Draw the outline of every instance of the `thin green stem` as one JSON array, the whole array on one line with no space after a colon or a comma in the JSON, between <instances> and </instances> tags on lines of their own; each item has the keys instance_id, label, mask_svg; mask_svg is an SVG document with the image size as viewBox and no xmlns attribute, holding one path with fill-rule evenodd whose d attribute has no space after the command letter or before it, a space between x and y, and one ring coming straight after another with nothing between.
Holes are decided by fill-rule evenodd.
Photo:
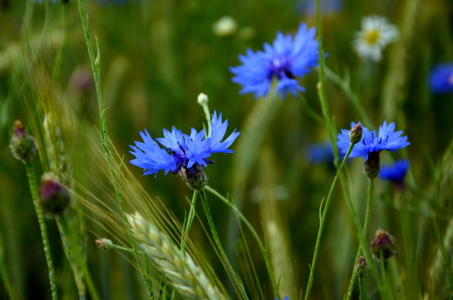
<instances>
[{"instance_id":1,"label":"thin green stem","mask_svg":"<svg viewBox=\"0 0 453 300\"><path fill-rule=\"evenodd\" d=\"M101 298L94 284L91 274L88 269L86 262L83 256L82 251L80 247L72 234L72 230L70 229L67 221L65 217L57 217L57 221L59 229L69 242L69 247L68 251L70 251L77 266L81 269L85 283L87 284L87 287L92 299L96 300L100 300Z\"/></svg>"},{"instance_id":2,"label":"thin green stem","mask_svg":"<svg viewBox=\"0 0 453 300\"><path fill-rule=\"evenodd\" d=\"M181 250L183 253L185 248L186 242L186 240L189 234L190 230L195 214L195 207L198 194L198 191L194 190L193 196L192 198L191 205L187 221L185 231L184 229L181 245Z\"/></svg>"},{"instance_id":3,"label":"thin green stem","mask_svg":"<svg viewBox=\"0 0 453 300\"><path fill-rule=\"evenodd\" d=\"M364 283L362 278L359 278L359 299L362 300L364 299Z\"/></svg>"},{"instance_id":4,"label":"thin green stem","mask_svg":"<svg viewBox=\"0 0 453 300\"><path fill-rule=\"evenodd\" d=\"M40 206L39 205L39 200L36 183L34 169L30 161L24 163L25 165L27 174L31 193L32 195L34 207L37 215L42 238L44 247L44 251L47 264L52 297L53 300L57 300L58 298L55 276L55 272L51 255L50 248L44 216Z\"/></svg>"},{"instance_id":5,"label":"thin green stem","mask_svg":"<svg viewBox=\"0 0 453 300\"><path fill-rule=\"evenodd\" d=\"M205 192L203 189L200 193L200 196L205 212L212 235L218 250L232 277L241 293L241 294L244 299L248 299L244 286L239 277L235 272L230 263L222 246L215 227L210 211Z\"/></svg>"},{"instance_id":6,"label":"thin green stem","mask_svg":"<svg viewBox=\"0 0 453 300\"><path fill-rule=\"evenodd\" d=\"M273 285L276 297L280 298L276 281L274 276L273 269L271 265L269 256L267 248L266 248L253 227L243 215L235 205L232 201L230 201L224 197L214 189L206 185L205 189L217 197L231 208L232 208L234 212L244 223L250 231L257 242L263 255L268 272Z\"/></svg>"},{"instance_id":7,"label":"thin green stem","mask_svg":"<svg viewBox=\"0 0 453 300\"><path fill-rule=\"evenodd\" d=\"M134 255L143 278L146 284L149 296L153 298L152 285L150 280L144 272L144 269L138 255L135 243L131 234L128 222L125 213L123 197L119 189L120 184L114 169L114 162L111 150L110 140L108 136L106 119L104 110L100 79L100 53L98 41L96 40L97 55L95 57L91 42L90 29L88 17L84 12L82 0L77 0L85 39L93 72L97 94L97 98L99 107L100 119L101 138L104 154L108 162L109 170L121 212L123 221L127 228L128 239L134 251Z\"/></svg>"},{"instance_id":8,"label":"thin green stem","mask_svg":"<svg viewBox=\"0 0 453 300\"><path fill-rule=\"evenodd\" d=\"M361 104L358 98L351 89L348 83L327 67L326 66L325 71L326 77L339 86L353 105L356 110L360 116L364 125L367 127L373 127L371 126L372 124L370 118Z\"/></svg>"},{"instance_id":9,"label":"thin green stem","mask_svg":"<svg viewBox=\"0 0 453 300\"><path fill-rule=\"evenodd\" d=\"M366 238L367 234L370 217L370 214L372 206L374 187L374 179L369 179L368 184L367 206L366 209L365 221L363 229L363 234ZM357 273L353 270L348 291L347 298L348 300L351 299L352 295L353 287L356 279ZM362 250L360 244L356 255L355 263L359 258Z\"/></svg>"},{"instance_id":10,"label":"thin green stem","mask_svg":"<svg viewBox=\"0 0 453 300\"><path fill-rule=\"evenodd\" d=\"M311 266L310 274L305 295L305 300L309 299L309 296L313 282L314 272L318 255L320 242L325 222L327 214L328 209L333 191L339 176L339 174L344 166L355 144L350 143L349 147L345 156L339 168L330 188L326 201L325 207L322 213L321 219L314 251L313 260Z\"/></svg>"}]
</instances>

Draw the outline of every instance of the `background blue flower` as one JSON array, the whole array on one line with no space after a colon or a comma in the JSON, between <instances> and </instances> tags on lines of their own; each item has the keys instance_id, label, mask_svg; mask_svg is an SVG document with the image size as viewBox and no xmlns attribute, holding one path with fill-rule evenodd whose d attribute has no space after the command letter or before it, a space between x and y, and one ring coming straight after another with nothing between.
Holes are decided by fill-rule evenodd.
<instances>
[{"instance_id":1,"label":"background blue flower","mask_svg":"<svg viewBox=\"0 0 453 300\"><path fill-rule=\"evenodd\" d=\"M453 93L453 64L442 64L438 65L431 71L429 80L430 86L432 92L438 94Z\"/></svg>"},{"instance_id":2,"label":"background blue flower","mask_svg":"<svg viewBox=\"0 0 453 300\"><path fill-rule=\"evenodd\" d=\"M187 169L190 174L196 173L199 167L204 167L213 162L207 159L213 153L219 152L232 153L233 151L227 148L236 140L240 133L235 131L227 138L222 142L225 135L228 124L228 120L222 121L222 115L217 116L216 112L212 115L211 130L209 137L205 138L205 133L204 129L198 132L192 127L190 135L184 134L179 130L173 127L171 132L165 129L163 131L164 137L155 139L165 148L162 148L156 143L145 129L145 132L140 132L143 142L135 142L135 146L129 146L134 150L129 152L137 158L130 161L130 163L144 169L144 175L156 174L162 169L166 175L168 172L177 173L183 168Z\"/></svg>"},{"instance_id":3,"label":"background blue flower","mask_svg":"<svg viewBox=\"0 0 453 300\"><path fill-rule=\"evenodd\" d=\"M408 160L407 159L403 159L401 160L397 160L393 165L387 166L382 166L381 169L379 176L381 179L393 181L397 183L402 182L409 168L410 164Z\"/></svg>"},{"instance_id":4,"label":"background blue flower","mask_svg":"<svg viewBox=\"0 0 453 300\"><path fill-rule=\"evenodd\" d=\"M363 133L362 140L355 145L350 155L351 158L356 157L362 157L366 160L368 159L368 155L373 152L379 152L383 150L396 151L411 144L407 141L407 136L401 136L402 131L395 132L395 123L391 122L388 126L385 120L383 124L379 129L379 134L376 134L376 131L371 131L363 126ZM350 144L349 135L350 130L342 129L340 134L338 134L338 147L341 151L342 154L346 154ZM351 123L351 128L353 128L357 123Z\"/></svg>"},{"instance_id":5,"label":"background blue flower","mask_svg":"<svg viewBox=\"0 0 453 300\"><path fill-rule=\"evenodd\" d=\"M230 71L236 75L232 81L243 86L240 94L254 93L256 98L268 94L273 79L277 79L276 91L281 93L283 99L288 91L295 95L300 91L306 91L303 87L299 85L297 77L301 77L310 72L310 68L318 66L318 44L315 38L315 28L308 29L306 24L302 23L293 39L290 34L284 35L279 32L272 46L266 43L263 45L264 51L254 52L248 48L245 55L240 55L239 59L243 65L234 67L230 67Z\"/></svg>"}]
</instances>

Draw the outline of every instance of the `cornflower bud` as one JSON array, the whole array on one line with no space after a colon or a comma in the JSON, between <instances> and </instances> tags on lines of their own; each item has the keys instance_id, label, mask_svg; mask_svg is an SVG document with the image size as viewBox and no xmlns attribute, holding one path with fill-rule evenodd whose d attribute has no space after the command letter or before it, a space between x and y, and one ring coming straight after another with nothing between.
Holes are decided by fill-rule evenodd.
<instances>
[{"instance_id":1,"label":"cornflower bud","mask_svg":"<svg viewBox=\"0 0 453 300\"><path fill-rule=\"evenodd\" d=\"M359 278L363 278L367 276L369 272L369 267L363 255L361 256L360 256L356 263L355 267L355 271L357 275Z\"/></svg>"},{"instance_id":2,"label":"cornflower bud","mask_svg":"<svg viewBox=\"0 0 453 300\"><path fill-rule=\"evenodd\" d=\"M101 250L106 251L111 250L113 245L112 241L108 239L104 238L100 239L97 239L95 242L96 244Z\"/></svg>"},{"instance_id":3,"label":"cornflower bud","mask_svg":"<svg viewBox=\"0 0 453 300\"><path fill-rule=\"evenodd\" d=\"M49 216L54 216L61 215L65 211L68 206L70 202L70 195L68 189L49 173L45 173L41 179L41 185L39 195L39 203L43 211Z\"/></svg>"},{"instance_id":4,"label":"cornflower bud","mask_svg":"<svg viewBox=\"0 0 453 300\"><path fill-rule=\"evenodd\" d=\"M36 141L33 136L26 132L22 125L20 121L15 122L14 132L10 146L13 156L19 160L25 163L31 160L34 155L36 154L38 146Z\"/></svg>"},{"instance_id":5,"label":"cornflower bud","mask_svg":"<svg viewBox=\"0 0 453 300\"><path fill-rule=\"evenodd\" d=\"M376 233L373 241L371 244L371 251L375 260L378 262L382 254L382 258L386 261L392 256L397 253L396 246L396 239L392 235L385 231L379 228Z\"/></svg>"},{"instance_id":6,"label":"cornflower bud","mask_svg":"<svg viewBox=\"0 0 453 300\"><path fill-rule=\"evenodd\" d=\"M350 141L352 144L356 144L362 140L362 125L359 123L358 123L350 130L349 137Z\"/></svg>"},{"instance_id":7,"label":"cornflower bud","mask_svg":"<svg viewBox=\"0 0 453 300\"><path fill-rule=\"evenodd\" d=\"M198 104L203 105L203 104L207 104L208 102L208 96L206 94L202 93L201 92L198 96L197 100Z\"/></svg>"}]
</instances>

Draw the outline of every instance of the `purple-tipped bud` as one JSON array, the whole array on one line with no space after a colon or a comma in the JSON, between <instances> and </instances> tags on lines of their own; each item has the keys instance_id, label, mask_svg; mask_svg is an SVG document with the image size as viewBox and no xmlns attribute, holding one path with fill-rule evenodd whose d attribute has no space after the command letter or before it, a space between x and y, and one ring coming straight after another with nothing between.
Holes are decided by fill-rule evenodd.
<instances>
[{"instance_id":1,"label":"purple-tipped bud","mask_svg":"<svg viewBox=\"0 0 453 300\"><path fill-rule=\"evenodd\" d=\"M368 158L365 162L364 168L365 172L369 179L374 179L379 175L380 171L380 161L379 152L372 152L368 154Z\"/></svg>"},{"instance_id":2,"label":"purple-tipped bud","mask_svg":"<svg viewBox=\"0 0 453 300\"><path fill-rule=\"evenodd\" d=\"M350 141L352 144L356 144L362 140L362 126L359 122L359 124L357 124L350 130L349 137Z\"/></svg>"},{"instance_id":3,"label":"purple-tipped bud","mask_svg":"<svg viewBox=\"0 0 453 300\"><path fill-rule=\"evenodd\" d=\"M111 240L104 238L100 239L97 239L95 242L96 244L101 250L106 251L111 250L113 248L113 244Z\"/></svg>"},{"instance_id":4,"label":"purple-tipped bud","mask_svg":"<svg viewBox=\"0 0 453 300\"><path fill-rule=\"evenodd\" d=\"M36 141L33 136L26 132L22 126L21 121L15 121L14 132L11 143L10 147L14 157L24 162L24 163L30 161L37 151L38 146Z\"/></svg>"},{"instance_id":5,"label":"purple-tipped bud","mask_svg":"<svg viewBox=\"0 0 453 300\"><path fill-rule=\"evenodd\" d=\"M357 275L359 278L363 278L367 276L369 272L369 267L363 255L361 256L360 256L356 263L355 267L355 271Z\"/></svg>"},{"instance_id":6,"label":"purple-tipped bud","mask_svg":"<svg viewBox=\"0 0 453 300\"><path fill-rule=\"evenodd\" d=\"M208 178L207 176L201 167L193 165L195 166L189 169L182 167L178 174L186 181L186 185L193 190L202 191L208 182Z\"/></svg>"},{"instance_id":7,"label":"purple-tipped bud","mask_svg":"<svg viewBox=\"0 0 453 300\"><path fill-rule=\"evenodd\" d=\"M58 180L48 173L45 173L41 179L41 184L39 196L39 203L43 211L50 217L60 215L63 213L68 206L70 202L70 195L68 189L58 181Z\"/></svg>"},{"instance_id":8,"label":"purple-tipped bud","mask_svg":"<svg viewBox=\"0 0 453 300\"><path fill-rule=\"evenodd\" d=\"M371 244L371 251L375 260L379 261L381 255L385 262L392 256L397 253L396 246L396 239L392 235L385 231L379 228L376 233L373 241Z\"/></svg>"}]
</instances>

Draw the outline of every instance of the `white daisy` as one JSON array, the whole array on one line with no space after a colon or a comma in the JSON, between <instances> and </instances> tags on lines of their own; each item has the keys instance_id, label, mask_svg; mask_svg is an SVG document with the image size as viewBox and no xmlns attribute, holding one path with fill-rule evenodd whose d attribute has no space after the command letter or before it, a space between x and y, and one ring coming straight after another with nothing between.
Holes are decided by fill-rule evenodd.
<instances>
[{"instance_id":1,"label":"white daisy","mask_svg":"<svg viewBox=\"0 0 453 300\"><path fill-rule=\"evenodd\" d=\"M381 59L382 51L389 43L393 42L398 38L399 34L397 27L389 23L385 17L377 16L369 16L362 19L362 30L356 33L356 38L353 43L355 49L362 58L369 59L377 62Z\"/></svg>"}]
</instances>

